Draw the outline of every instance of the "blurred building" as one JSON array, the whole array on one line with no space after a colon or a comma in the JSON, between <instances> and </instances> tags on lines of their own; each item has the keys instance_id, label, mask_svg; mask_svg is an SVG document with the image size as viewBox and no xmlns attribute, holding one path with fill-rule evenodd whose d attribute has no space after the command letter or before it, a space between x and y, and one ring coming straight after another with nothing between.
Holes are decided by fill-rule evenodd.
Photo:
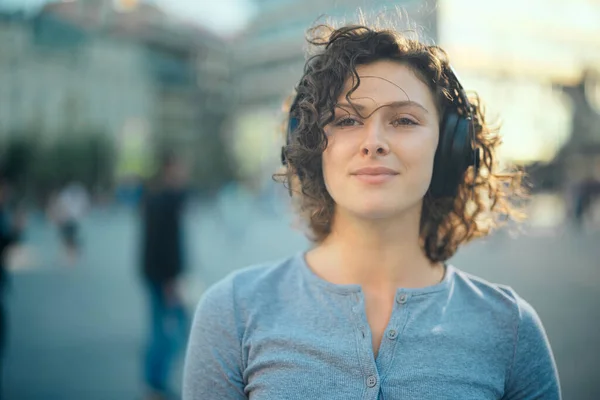
<instances>
[{"instance_id":1,"label":"blurred building","mask_svg":"<svg viewBox=\"0 0 600 400\"><path fill-rule=\"evenodd\" d=\"M220 132L227 115L231 99L230 80L230 52L218 37L196 26L172 17L153 5L132 0L80 0L47 4L32 18L11 14L0 15L0 104L0 138L13 132L40 131L44 139L70 132L84 135L86 131L104 132L112 137L119 146L133 152L146 153L157 147L167 147L179 150L190 158L202 153L203 139L212 138ZM131 170L140 167L140 161L124 167Z\"/></svg>"},{"instance_id":2,"label":"blurred building","mask_svg":"<svg viewBox=\"0 0 600 400\"><path fill-rule=\"evenodd\" d=\"M594 181L600 182L600 70L585 70L580 79L571 84L557 84L556 89L562 91L569 100L572 106L572 119L569 138L551 161L544 163L536 163L529 167L530 174L537 186L537 190L554 191L572 191L583 182Z\"/></svg>"},{"instance_id":3,"label":"blurred building","mask_svg":"<svg viewBox=\"0 0 600 400\"><path fill-rule=\"evenodd\" d=\"M570 139L553 160L551 164L556 166L562 170L560 174L567 181L581 182L594 179L600 182L600 68L596 70L588 70L583 73L580 80L571 85L565 85L561 86L562 91L568 96L573 106L573 116Z\"/></svg>"},{"instance_id":4,"label":"blurred building","mask_svg":"<svg viewBox=\"0 0 600 400\"><path fill-rule=\"evenodd\" d=\"M421 37L433 40L437 39L437 27L436 2L408 0L402 1L378 0L277 0L257 0L258 12L236 45L235 79L238 104L231 133L236 137L231 142L241 166L240 175L244 178L268 178L279 160L279 149L282 139L277 134L283 121L282 104L292 91L301 76L305 60L306 43L305 38L306 30L317 22L338 21L356 22L359 8L363 10L367 18L372 21L379 16L383 21L390 20L404 29L416 28Z\"/></svg>"}]
</instances>

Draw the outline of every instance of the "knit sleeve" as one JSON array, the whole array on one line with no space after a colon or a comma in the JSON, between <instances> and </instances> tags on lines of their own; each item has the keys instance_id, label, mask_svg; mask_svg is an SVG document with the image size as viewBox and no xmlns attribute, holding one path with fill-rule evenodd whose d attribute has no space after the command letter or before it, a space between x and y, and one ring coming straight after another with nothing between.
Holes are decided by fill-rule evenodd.
<instances>
[{"instance_id":1,"label":"knit sleeve","mask_svg":"<svg viewBox=\"0 0 600 400\"><path fill-rule=\"evenodd\" d=\"M246 399L242 374L241 340L239 336L234 297L233 279L227 278L207 290L200 300L193 321L187 350L184 370L183 395L183 400L197 400L212 399L233 400Z\"/></svg>"},{"instance_id":2,"label":"knit sleeve","mask_svg":"<svg viewBox=\"0 0 600 400\"><path fill-rule=\"evenodd\" d=\"M534 308L519 296L514 293L517 303L517 319L516 317L513 360L509 370L505 393L503 400L531 400L535 399L546 400L561 400L560 385L556 365L548 339L541 321Z\"/></svg>"}]
</instances>

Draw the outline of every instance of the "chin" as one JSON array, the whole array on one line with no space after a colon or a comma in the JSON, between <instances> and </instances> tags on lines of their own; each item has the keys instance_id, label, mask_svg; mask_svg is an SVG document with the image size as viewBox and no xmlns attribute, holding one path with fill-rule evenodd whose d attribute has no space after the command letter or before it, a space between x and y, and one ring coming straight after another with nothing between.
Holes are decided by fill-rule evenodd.
<instances>
[{"instance_id":1,"label":"chin","mask_svg":"<svg viewBox=\"0 0 600 400\"><path fill-rule=\"evenodd\" d=\"M355 204L351 207L352 213L360 218L373 220L384 219L390 219L402 214L409 209L414 208L414 206L400 201L389 201L392 199L383 199L380 201L375 201L371 199L363 201L359 204Z\"/></svg>"},{"instance_id":2,"label":"chin","mask_svg":"<svg viewBox=\"0 0 600 400\"><path fill-rule=\"evenodd\" d=\"M413 189L413 195L406 195L412 191L403 188L403 190L397 190L373 191L364 190L342 193L338 196L332 196L336 204L344 214L347 214L359 219L371 220L392 219L399 217L407 213L415 212L420 213L423 196L419 196L418 192Z\"/></svg>"}]
</instances>

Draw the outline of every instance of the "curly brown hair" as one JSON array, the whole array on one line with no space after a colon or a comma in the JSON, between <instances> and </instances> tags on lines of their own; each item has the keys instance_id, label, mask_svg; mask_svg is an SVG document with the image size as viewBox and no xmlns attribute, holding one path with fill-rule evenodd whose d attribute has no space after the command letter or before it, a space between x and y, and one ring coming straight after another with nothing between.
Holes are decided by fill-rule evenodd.
<instances>
[{"instance_id":1,"label":"curly brown hair","mask_svg":"<svg viewBox=\"0 0 600 400\"><path fill-rule=\"evenodd\" d=\"M453 83L447 53L438 46L428 45L397 30L372 27L365 24L344 26L337 29L324 23L308 30L307 40L315 54L307 60L302 78L296 88L296 103L293 114L299 123L290 142L283 149L288 167L281 172L274 174L274 178L288 187L300 216L308 226L310 239L320 244L330 233L335 204L325 185L322 168L322 153L328 145L324 129L334 119L334 110L347 79L354 77L354 86L349 93L355 90L360 83L356 67L382 60L393 60L410 67L430 89L440 115L456 101ZM426 255L432 262L445 261L455 253L459 246L473 239L485 236L496 226L511 219L520 219L524 215L513 200L523 198L522 174L518 172L500 171L496 151L501 142L499 127L486 123L483 107L478 95L469 94L475 134L474 141L480 152L480 166L476 169L468 167L455 197L435 198L428 191L424 197L420 226L421 244Z\"/></svg>"}]
</instances>

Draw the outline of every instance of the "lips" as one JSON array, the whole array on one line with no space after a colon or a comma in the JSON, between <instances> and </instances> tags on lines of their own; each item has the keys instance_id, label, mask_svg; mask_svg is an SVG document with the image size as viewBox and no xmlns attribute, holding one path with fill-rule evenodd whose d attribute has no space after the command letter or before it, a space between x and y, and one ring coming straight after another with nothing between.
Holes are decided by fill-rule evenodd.
<instances>
[{"instance_id":1,"label":"lips","mask_svg":"<svg viewBox=\"0 0 600 400\"><path fill-rule=\"evenodd\" d=\"M352 172L351 176L364 183L371 184L381 184L389 181L399 174L398 172L389 168L385 167L377 166L379 167L366 167L358 169Z\"/></svg>"},{"instance_id":2,"label":"lips","mask_svg":"<svg viewBox=\"0 0 600 400\"><path fill-rule=\"evenodd\" d=\"M398 172L389 168L380 166L378 167L366 167L358 169L352 172L351 175L358 175L356 176L363 175L371 176L382 175L396 175L399 173Z\"/></svg>"}]
</instances>

